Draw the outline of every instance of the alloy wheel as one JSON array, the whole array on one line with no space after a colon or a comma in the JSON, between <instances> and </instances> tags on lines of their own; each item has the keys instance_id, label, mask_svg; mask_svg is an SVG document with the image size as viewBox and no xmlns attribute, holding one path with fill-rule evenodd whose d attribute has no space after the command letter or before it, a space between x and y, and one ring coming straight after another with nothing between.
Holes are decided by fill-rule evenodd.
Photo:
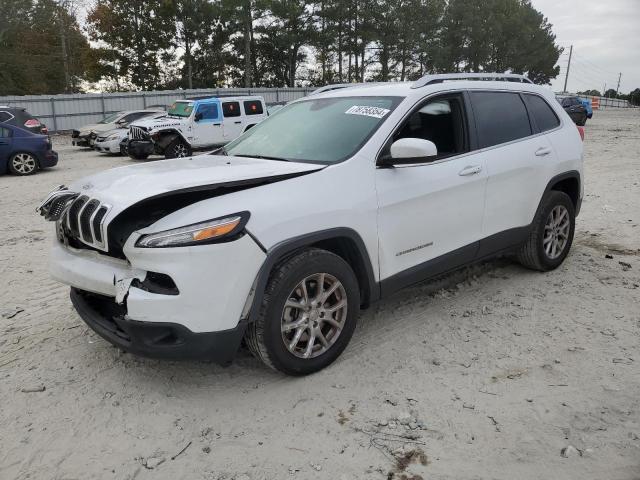
<instances>
[{"instance_id":1,"label":"alloy wheel","mask_svg":"<svg viewBox=\"0 0 640 480\"><path fill-rule=\"evenodd\" d=\"M561 205L556 205L551 211L548 216L544 229L543 242L543 246L545 253L549 259L556 259L562 254L568 242L571 222L569 213L565 206Z\"/></svg>"},{"instance_id":2,"label":"alloy wheel","mask_svg":"<svg viewBox=\"0 0 640 480\"><path fill-rule=\"evenodd\" d=\"M188 156L188 151L185 145L181 143L179 143L174 146L174 153L176 158L183 158Z\"/></svg>"},{"instance_id":3,"label":"alloy wheel","mask_svg":"<svg viewBox=\"0 0 640 480\"><path fill-rule=\"evenodd\" d=\"M13 169L19 174L26 175L34 172L37 166L36 160L32 155L25 153L18 153L13 157L12 162Z\"/></svg>"},{"instance_id":4,"label":"alloy wheel","mask_svg":"<svg viewBox=\"0 0 640 480\"><path fill-rule=\"evenodd\" d=\"M335 344L343 329L347 318L348 307L346 290L340 281L335 277L327 273L318 273L306 277L293 289L285 303L281 319L281 327L282 339L288 351L297 357L305 359L318 357L327 351Z\"/></svg>"}]
</instances>

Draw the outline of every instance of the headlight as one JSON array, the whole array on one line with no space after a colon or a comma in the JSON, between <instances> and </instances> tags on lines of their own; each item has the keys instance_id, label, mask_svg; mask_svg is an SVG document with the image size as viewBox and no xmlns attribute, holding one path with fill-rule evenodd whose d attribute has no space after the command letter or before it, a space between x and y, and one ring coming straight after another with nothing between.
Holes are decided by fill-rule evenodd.
<instances>
[{"instance_id":1,"label":"headlight","mask_svg":"<svg viewBox=\"0 0 640 480\"><path fill-rule=\"evenodd\" d=\"M112 141L117 140L121 137L120 136L119 134L114 134L109 136L104 140L107 141Z\"/></svg>"},{"instance_id":2,"label":"headlight","mask_svg":"<svg viewBox=\"0 0 640 480\"><path fill-rule=\"evenodd\" d=\"M179 247L214 243L228 241L236 237L242 230L246 224L249 218L249 212L242 212L225 217L211 220L174 229L142 236L136 243L136 247L146 248L173 247Z\"/></svg>"}]
</instances>

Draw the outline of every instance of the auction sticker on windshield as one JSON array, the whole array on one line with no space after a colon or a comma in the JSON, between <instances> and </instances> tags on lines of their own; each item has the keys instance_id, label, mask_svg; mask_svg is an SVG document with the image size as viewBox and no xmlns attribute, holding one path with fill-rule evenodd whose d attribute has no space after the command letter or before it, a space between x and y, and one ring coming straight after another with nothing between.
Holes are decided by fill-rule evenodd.
<instances>
[{"instance_id":1,"label":"auction sticker on windshield","mask_svg":"<svg viewBox=\"0 0 640 480\"><path fill-rule=\"evenodd\" d=\"M367 116L377 118L382 118L391 111L385 108L370 106L352 106L344 113L346 114Z\"/></svg>"}]
</instances>

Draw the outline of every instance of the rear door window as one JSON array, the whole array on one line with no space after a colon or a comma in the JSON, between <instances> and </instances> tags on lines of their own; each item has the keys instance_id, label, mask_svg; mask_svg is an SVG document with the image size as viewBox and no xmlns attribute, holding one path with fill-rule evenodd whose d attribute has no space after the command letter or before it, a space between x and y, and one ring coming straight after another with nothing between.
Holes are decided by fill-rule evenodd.
<instances>
[{"instance_id":1,"label":"rear door window","mask_svg":"<svg viewBox=\"0 0 640 480\"><path fill-rule=\"evenodd\" d=\"M263 113L263 109L262 102L260 101L244 101L244 106L245 114L248 115L256 115L261 114Z\"/></svg>"},{"instance_id":2,"label":"rear door window","mask_svg":"<svg viewBox=\"0 0 640 480\"><path fill-rule=\"evenodd\" d=\"M529 113L536 125L539 131L543 132L554 129L560 125L560 122L557 116L553 110L544 99L536 95L528 94L523 94Z\"/></svg>"},{"instance_id":3,"label":"rear door window","mask_svg":"<svg viewBox=\"0 0 640 480\"><path fill-rule=\"evenodd\" d=\"M0 127L0 138L7 138L11 137L11 130L8 130L10 129Z\"/></svg>"},{"instance_id":4,"label":"rear door window","mask_svg":"<svg viewBox=\"0 0 640 480\"><path fill-rule=\"evenodd\" d=\"M12 116L9 112L4 111L0 111L0 122L5 122L13 118L13 114Z\"/></svg>"},{"instance_id":5,"label":"rear door window","mask_svg":"<svg viewBox=\"0 0 640 480\"><path fill-rule=\"evenodd\" d=\"M519 94L510 92L479 92L470 92L479 140L479 148L485 148L517 140L532 135L532 130L526 108Z\"/></svg>"},{"instance_id":6,"label":"rear door window","mask_svg":"<svg viewBox=\"0 0 640 480\"><path fill-rule=\"evenodd\" d=\"M237 117L241 115L240 106L240 102L223 102L222 105L223 115L225 118L232 117Z\"/></svg>"}]
</instances>

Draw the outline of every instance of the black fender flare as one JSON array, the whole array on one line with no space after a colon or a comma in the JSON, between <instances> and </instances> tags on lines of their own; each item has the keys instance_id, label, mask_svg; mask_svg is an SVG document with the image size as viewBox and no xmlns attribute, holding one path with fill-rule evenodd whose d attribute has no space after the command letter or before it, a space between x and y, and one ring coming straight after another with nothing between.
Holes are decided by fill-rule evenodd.
<instances>
[{"instance_id":1,"label":"black fender flare","mask_svg":"<svg viewBox=\"0 0 640 480\"><path fill-rule=\"evenodd\" d=\"M182 139L187 145L191 146L190 142L178 131L174 129L169 129L165 130L161 130L154 134L158 139L153 142L164 151L168 146L172 142L178 137Z\"/></svg>"},{"instance_id":2,"label":"black fender flare","mask_svg":"<svg viewBox=\"0 0 640 480\"><path fill-rule=\"evenodd\" d=\"M254 284L253 297L248 299L250 306L248 313L241 322L252 323L257 319L264 294L270 274L275 266L306 247L311 246L323 241L344 238L350 241L355 245L361 266L364 270L365 285L360 286L367 292L368 297L365 302L367 304L380 299L380 287L375 278L373 267L371 263L371 258L361 237L355 230L345 227L338 227L305 234L285 240L268 249L264 248L252 234L251 236L258 245L266 254L266 258L259 270Z\"/></svg>"},{"instance_id":3,"label":"black fender flare","mask_svg":"<svg viewBox=\"0 0 640 480\"><path fill-rule=\"evenodd\" d=\"M578 183L578 196L576 200L575 213L576 217L578 216L581 206L582 198L579 196L582 191L582 179L579 171L575 170L570 171L564 172L553 177L549 180L541 197L538 206L534 215L534 219L538 213L541 209L543 200L547 193L552 190L555 185L564 180L571 179L575 179Z\"/></svg>"}]
</instances>

